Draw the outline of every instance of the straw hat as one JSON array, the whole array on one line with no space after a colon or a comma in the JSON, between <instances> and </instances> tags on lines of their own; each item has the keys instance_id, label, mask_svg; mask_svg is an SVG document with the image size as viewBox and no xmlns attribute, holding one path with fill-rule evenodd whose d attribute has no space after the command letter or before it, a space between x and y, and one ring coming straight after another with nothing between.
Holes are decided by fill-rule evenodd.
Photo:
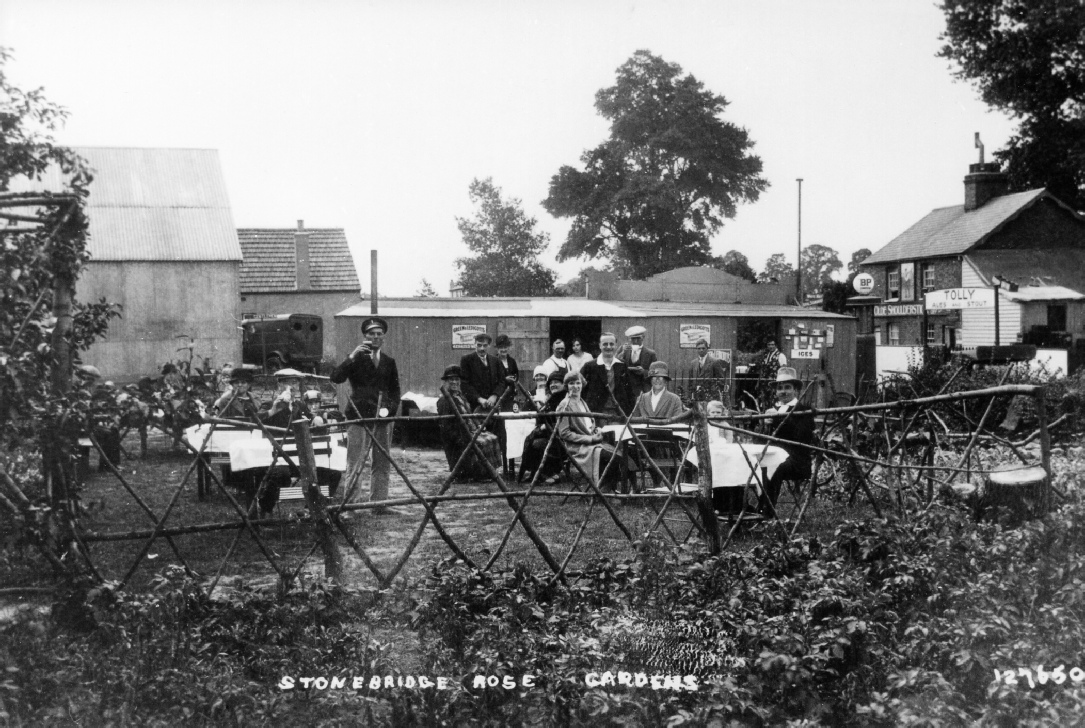
<instances>
[{"instance_id":1,"label":"straw hat","mask_svg":"<svg viewBox=\"0 0 1085 728\"><path fill-rule=\"evenodd\" d=\"M781 383L785 382L798 383L801 381L798 376L796 369L791 367L778 367L775 383Z\"/></svg>"}]
</instances>

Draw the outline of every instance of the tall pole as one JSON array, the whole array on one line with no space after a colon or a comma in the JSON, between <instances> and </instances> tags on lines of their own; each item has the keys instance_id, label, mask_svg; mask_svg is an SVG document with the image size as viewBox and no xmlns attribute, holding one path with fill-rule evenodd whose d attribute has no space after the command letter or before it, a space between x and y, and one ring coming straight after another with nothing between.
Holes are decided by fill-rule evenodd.
<instances>
[{"instance_id":1,"label":"tall pole","mask_svg":"<svg viewBox=\"0 0 1085 728\"><path fill-rule=\"evenodd\" d=\"M802 232L801 218L802 206L802 178L797 178L798 188L798 236L797 253L796 276L796 298L799 305L803 305L802 286L801 256L802 248L801 238Z\"/></svg>"},{"instance_id":2,"label":"tall pole","mask_svg":"<svg viewBox=\"0 0 1085 728\"><path fill-rule=\"evenodd\" d=\"M378 312L378 254L376 249L371 250L371 314L375 316Z\"/></svg>"}]
</instances>

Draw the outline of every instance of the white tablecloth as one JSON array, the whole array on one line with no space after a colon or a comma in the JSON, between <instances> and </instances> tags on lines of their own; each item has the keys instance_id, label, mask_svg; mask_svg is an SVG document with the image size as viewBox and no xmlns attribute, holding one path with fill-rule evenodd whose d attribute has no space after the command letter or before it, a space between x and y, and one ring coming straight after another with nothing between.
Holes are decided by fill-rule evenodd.
<instances>
[{"instance_id":1,"label":"white tablecloth","mask_svg":"<svg viewBox=\"0 0 1085 728\"><path fill-rule=\"evenodd\" d=\"M777 467L788 458L787 452L781 448L773 445L728 443L721 440L710 441L710 451L712 459L713 487L726 487L745 486L750 477L751 463L754 467L754 483L760 483L760 468L764 467L769 478L773 475ZM698 456L695 448L691 448L687 455L687 461L694 465L698 465Z\"/></svg>"},{"instance_id":2,"label":"white tablecloth","mask_svg":"<svg viewBox=\"0 0 1085 728\"><path fill-rule=\"evenodd\" d=\"M619 424L611 424L600 428L601 433L614 433L616 441L620 441L631 440L630 428L635 429L638 434L648 434L652 432L665 431L673 432L680 437L688 435L690 429L688 425L679 424L665 425L631 425L627 427Z\"/></svg>"},{"instance_id":3,"label":"white tablecloth","mask_svg":"<svg viewBox=\"0 0 1085 728\"><path fill-rule=\"evenodd\" d=\"M515 413L499 413L497 416L505 420L506 438L506 457L510 459L522 458L525 439L535 427L534 419L525 418L521 419L507 419Z\"/></svg>"},{"instance_id":4,"label":"white tablecloth","mask_svg":"<svg viewBox=\"0 0 1085 728\"><path fill-rule=\"evenodd\" d=\"M264 439L261 431L255 428L250 430L224 429L219 425L211 435L211 439L203 451L208 454L229 452L229 448L232 443L241 440ZM184 435L185 440L193 447L199 450L211 429L212 424L201 424L186 428Z\"/></svg>"},{"instance_id":5,"label":"white tablecloth","mask_svg":"<svg viewBox=\"0 0 1085 728\"><path fill-rule=\"evenodd\" d=\"M230 467L234 471L270 466L273 458L273 449L269 440L260 439L236 440L229 445ZM335 437L332 441L330 454L316 453L316 467L333 469L342 472L346 470L347 454L346 448L340 445L339 438ZM291 455L291 461L297 464L296 449L294 443L287 443L284 448L288 455ZM276 463L285 467L285 463L279 458Z\"/></svg>"}]
</instances>

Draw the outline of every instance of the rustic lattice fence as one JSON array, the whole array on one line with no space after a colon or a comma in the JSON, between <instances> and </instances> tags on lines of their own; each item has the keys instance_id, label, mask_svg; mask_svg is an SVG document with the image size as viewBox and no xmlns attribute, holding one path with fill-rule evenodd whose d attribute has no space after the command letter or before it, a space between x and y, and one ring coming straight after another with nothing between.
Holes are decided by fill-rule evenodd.
<instances>
[{"instance_id":1,"label":"rustic lattice fence","mask_svg":"<svg viewBox=\"0 0 1085 728\"><path fill-rule=\"evenodd\" d=\"M729 529L721 529L713 507L709 427L719 427L746 438L754 424L771 416L745 413L709 421L700 404L677 420L690 426L681 460L696 448L698 455L696 488L681 488L689 469L679 466L668 473L658 464L633 425L650 423L627 416L622 423L632 429L624 447L666 486L658 493L604 492L600 485L622 458L612 457L597 480L573 461L567 487L542 487L539 467L526 487L513 487L499 470L487 464L492 493L459 487L456 480L471 450L486 464L476 440L494 415L449 415L473 437L440 484L417 482L378 437L369 437L368 460L376 452L386 457L409 495L376 502L355 502L361 478L346 479L334 501L323 496L318 487L311 438L315 434L338 433L350 425L371 429L380 422L412 420L407 417L360 419L314 427L298 420L289 431L259 425L274 451L272 462L249 505L244 505L212 469L203 474L229 507L231 518L191 524L170 522L203 463L204 449L211 439L205 436L199 448L179 439L191 456L164 507L156 511L113 464L111 473L144 513L146 527L97 533L79 522L71 524L73 559L50 558L55 569L72 572L77 557L93 577L128 584L158 541L167 546L166 558L195 574L178 539L185 535L234 532L213 574L201 574L210 594L245 536L274 571L282 588L290 588L318 549L324 558L324 575L337 580L342 576L341 548L355 556L378 588L388 587L411 559L425 533L432 532L451 556L479 569L491 569L516 535L528 541L557 582L567 579L574 556L584 549L585 535L607 524L633 555L653 537L678 544L697 534L712 552L726 547L739 532L748 501ZM1040 469L1042 479L1032 510L1041 514L1051 506L1050 439L1044 389L1033 385L1002 385L991 388L820 410L813 476L809 482L793 484L794 506L786 522L773 513L767 527L783 535L797 533L819 487L837 486L850 501L865 497L878 517L892 509L905 518L936 503L951 487L960 490L992 470L974 460L977 444L994 442L1018 460L1017 470ZM290 561L270 542L276 528L299 525L298 518L256 518L258 500L277 464L284 463L304 494L307 517L302 522L303 555ZM480 553L471 549L446 526L442 507L502 499L509 509L496 547ZM374 558L348 514L391 508L417 508L418 521L402 550L391 558ZM1034 401L1038 429L1017 443L994 433L988 418L997 400L1024 396ZM564 552L536 526L534 503L558 503L566 521ZM103 574L95 559L116 542L135 542L139 550L121 574ZM964 409L966 403L981 403L982 415L953 416L967 425L965 432L950 432L937 408ZM0 503L21 513L32 507L5 474L0 480L11 497ZM296 465L282 448L289 436L298 447ZM753 490L759 478L755 462L750 461L746 483ZM211 418L211 428L252 422ZM557 420L562 414L525 414L513 417ZM765 433L758 437L767 444L792 444ZM553 434L547 447L565 447ZM483 426L467 429L467 419L477 419Z\"/></svg>"}]
</instances>

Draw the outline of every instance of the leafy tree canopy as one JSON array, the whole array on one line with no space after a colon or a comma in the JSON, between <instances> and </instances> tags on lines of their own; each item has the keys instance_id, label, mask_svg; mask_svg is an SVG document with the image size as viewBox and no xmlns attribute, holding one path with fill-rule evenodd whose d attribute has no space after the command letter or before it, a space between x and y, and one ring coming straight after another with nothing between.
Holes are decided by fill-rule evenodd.
<instances>
[{"instance_id":1,"label":"leafy tree canopy","mask_svg":"<svg viewBox=\"0 0 1085 728\"><path fill-rule=\"evenodd\" d=\"M843 267L836 251L830 247L818 244L814 244L802 249L802 287L804 296L820 292L823 286L832 281L832 275Z\"/></svg>"},{"instance_id":2,"label":"leafy tree canopy","mask_svg":"<svg viewBox=\"0 0 1085 728\"><path fill-rule=\"evenodd\" d=\"M747 257L738 251L732 250L716 260L715 267L731 274L752 282L757 282L757 275L750 265Z\"/></svg>"},{"instance_id":3,"label":"leafy tree canopy","mask_svg":"<svg viewBox=\"0 0 1085 728\"><path fill-rule=\"evenodd\" d=\"M1085 33L1085 5L1078 0L946 0L941 4L947 21L940 56L954 62L956 77L973 82L985 102L1020 119L1020 125L1006 147L995 154L1007 171L1012 189L1019 190L1044 186L1062 200L1080 210L1085 208L1085 55L1082 50Z\"/></svg>"},{"instance_id":4,"label":"leafy tree canopy","mask_svg":"<svg viewBox=\"0 0 1085 728\"><path fill-rule=\"evenodd\" d=\"M868 257L872 255L872 251L866 248L861 248L853 253L848 264L848 271L850 275L858 272L860 264Z\"/></svg>"},{"instance_id":5,"label":"leafy tree canopy","mask_svg":"<svg viewBox=\"0 0 1085 728\"><path fill-rule=\"evenodd\" d=\"M544 252L549 242L549 235L535 230L536 220L526 215L522 209L520 199L502 199L500 188L496 187L490 177L484 180L473 179L469 189L470 198L477 208L473 218L457 218L457 224L464 242L476 256L457 258L456 264L460 271L459 281L468 296L527 296L548 295L553 292L555 273L540 262L537 257Z\"/></svg>"},{"instance_id":6,"label":"leafy tree canopy","mask_svg":"<svg viewBox=\"0 0 1085 728\"><path fill-rule=\"evenodd\" d=\"M581 156L583 170L564 165L551 180L549 194L542 204L554 217L574 219L568 236L559 251L557 259L600 258L609 260L613 269L625 278L641 279L677 267L712 263L709 239L733 216L739 203L756 201L768 183L761 175L761 159L749 153L753 145L745 129L720 118L728 103L724 97L713 93L692 75L683 75L681 67L641 49L617 70L617 83L596 93L596 110L611 123L609 139Z\"/></svg>"},{"instance_id":7,"label":"leafy tree canopy","mask_svg":"<svg viewBox=\"0 0 1085 728\"><path fill-rule=\"evenodd\" d=\"M770 282L783 280L786 277L795 275L795 269L786 259L784 254L778 253L770 256L767 260L764 268L762 272L758 277L759 282Z\"/></svg>"}]
</instances>

